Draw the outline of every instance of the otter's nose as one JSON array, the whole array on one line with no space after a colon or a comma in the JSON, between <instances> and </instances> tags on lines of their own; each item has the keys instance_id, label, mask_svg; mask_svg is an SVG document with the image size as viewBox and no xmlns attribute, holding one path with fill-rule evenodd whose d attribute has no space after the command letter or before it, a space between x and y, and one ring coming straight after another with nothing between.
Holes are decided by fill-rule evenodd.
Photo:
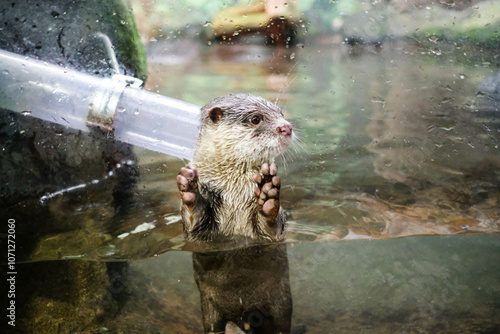
<instances>
[{"instance_id":1,"label":"otter's nose","mask_svg":"<svg viewBox=\"0 0 500 334\"><path fill-rule=\"evenodd\" d=\"M290 136L292 133L292 126L290 124L286 124L282 126L280 126L277 128L278 132L285 136Z\"/></svg>"}]
</instances>

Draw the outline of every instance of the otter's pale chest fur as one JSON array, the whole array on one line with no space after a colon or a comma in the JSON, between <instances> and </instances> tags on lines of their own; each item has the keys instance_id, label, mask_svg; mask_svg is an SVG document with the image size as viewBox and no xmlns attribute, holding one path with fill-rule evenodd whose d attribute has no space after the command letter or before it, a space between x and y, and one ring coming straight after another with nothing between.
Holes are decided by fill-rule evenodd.
<instances>
[{"instance_id":1,"label":"otter's pale chest fur","mask_svg":"<svg viewBox=\"0 0 500 334\"><path fill-rule=\"evenodd\" d=\"M216 213L219 232L223 235L239 235L253 238L257 237L258 226L258 206L254 196L255 182L252 175L260 170L258 166L251 167L239 165L227 165L217 162L215 167L213 163L206 163L193 161L191 165L198 169L200 193L210 199L210 195L206 191L217 190L220 197L220 203L217 204ZM219 173L214 173L217 169Z\"/></svg>"}]
</instances>

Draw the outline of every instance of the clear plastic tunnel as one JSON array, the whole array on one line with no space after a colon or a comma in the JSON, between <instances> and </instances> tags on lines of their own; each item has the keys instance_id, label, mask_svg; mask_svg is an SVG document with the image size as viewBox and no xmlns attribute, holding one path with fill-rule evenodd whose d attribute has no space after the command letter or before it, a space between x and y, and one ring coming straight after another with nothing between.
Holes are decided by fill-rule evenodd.
<instances>
[{"instance_id":1,"label":"clear plastic tunnel","mask_svg":"<svg viewBox=\"0 0 500 334\"><path fill-rule=\"evenodd\" d=\"M115 139L134 145L185 159L191 159L199 130L199 115L200 107L184 102L149 92L139 88L136 79L117 74L110 78L97 77L5 51L0 50L0 109L21 113L83 131L89 131L89 126L97 126L114 131Z\"/></svg>"}]
</instances>

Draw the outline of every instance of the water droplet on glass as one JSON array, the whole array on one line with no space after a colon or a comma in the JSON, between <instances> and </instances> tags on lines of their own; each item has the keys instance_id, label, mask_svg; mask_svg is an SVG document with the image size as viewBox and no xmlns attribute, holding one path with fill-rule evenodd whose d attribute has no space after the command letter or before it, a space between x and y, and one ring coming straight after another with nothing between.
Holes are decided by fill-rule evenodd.
<instances>
[{"instance_id":1,"label":"water droplet on glass","mask_svg":"<svg viewBox=\"0 0 500 334\"><path fill-rule=\"evenodd\" d=\"M442 51L438 49L434 48L430 49L430 52L433 54L437 55L441 55L442 53Z\"/></svg>"},{"instance_id":2,"label":"water droplet on glass","mask_svg":"<svg viewBox=\"0 0 500 334\"><path fill-rule=\"evenodd\" d=\"M429 38L430 41L435 43L437 42L439 38L435 35L431 35Z\"/></svg>"},{"instance_id":3,"label":"water droplet on glass","mask_svg":"<svg viewBox=\"0 0 500 334\"><path fill-rule=\"evenodd\" d=\"M207 27L213 24L212 23L211 21L206 21L204 24L205 27Z\"/></svg>"},{"instance_id":4,"label":"water droplet on glass","mask_svg":"<svg viewBox=\"0 0 500 334\"><path fill-rule=\"evenodd\" d=\"M21 113L22 115L26 116L31 114L31 111L25 110L27 111L22 111Z\"/></svg>"},{"instance_id":5,"label":"water droplet on glass","mask_svg":"<svg viewBox=\"0 0 500 334\"><path fill-rule=\"evenodd\" d=\"M211 43L213 42L209 41L207 43L209 46L213 44Z\"/></svg>"},{"instance_id":6,"label":"water droplet on glass","mask_svg":"<svg viewBox=\"0 0 500 334\"><path fill-rule=\"evenodd\" d=\"M122 113L126 111L126 108L122 107L118 107L117 110L117 112Z\"/></svg>"},{"instance_id":7,"label":"water droplet on glass","mask_svg":"<svg viewBox=\"0 0 500 334\"><path fill-rule=\"evenodd\" d=\"M295 53L293 53L290 55L290 59L294 59L295 57Z\"/></svg>"},{"instance_id":8,"label":"water droplet on glass","mask_svg":"<svg viewBox=\"0 0 500 334\"><path fill-rule=\"evenodd\" d=\"M455 1L453 0L444 0L446 1L441 1L442 4L449 7L455 7Z\"/></svg>"},{"instance_id":9,"label":"water droplet on glass","mask_svg":"<svg viewBox=\"0 0 500 334\"><path fill-rule=\"evenodd\" d=\"M134 110L134 115L139 115L139 110L137 109Z\"/></svg>"},{"instance_id":10,"label":"water droplet on glass","mask_svg":"<svg viewBox=\"0 0 500 334\"><path fill-rule=\"evenodd\" d=\"M461 79L465 79L467 77L463 74L459 74L459 78Z\"/></svg>"},{"instance_id":11,"label":"water droplet on glass","mask_svg":"<svg viewBox=\"0 0 500 334\"><path fill-rule=\"evenodd\" d=\"M380 103L384 104L385 102L385 100L380 97L376 96L374 96L371 98L371 102L376 103Z\"/></svg>"}]
</instances>

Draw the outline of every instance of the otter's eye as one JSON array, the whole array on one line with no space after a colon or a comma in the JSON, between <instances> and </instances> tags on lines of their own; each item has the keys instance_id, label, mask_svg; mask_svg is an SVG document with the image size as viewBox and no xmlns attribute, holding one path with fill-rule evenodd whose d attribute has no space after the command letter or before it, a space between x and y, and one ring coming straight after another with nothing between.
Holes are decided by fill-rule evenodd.
<instances>
[{"instance_id":1,"label":"otter's eye","mask_svg":"<svg viewBox=\"0 0 500 334\"><path fill-rule=\"evenodd\" d=\"M262 119L262 117L258 115L256 115L251 118L251 122L256 125L260 123Z\"/></svg>"}]
</instances>

